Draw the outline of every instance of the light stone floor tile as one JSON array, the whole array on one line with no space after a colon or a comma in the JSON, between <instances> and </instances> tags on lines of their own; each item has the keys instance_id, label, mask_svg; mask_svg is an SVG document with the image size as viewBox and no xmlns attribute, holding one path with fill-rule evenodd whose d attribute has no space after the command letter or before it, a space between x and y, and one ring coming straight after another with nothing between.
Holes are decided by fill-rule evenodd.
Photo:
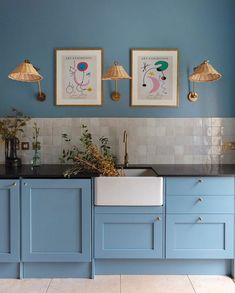
<instances>
[{"instance_id":1,"label":"light stone floor tile","mask_svg":"<svg viewBox=\"0 0 235 293\"><path fill-rule=\"evenodd\" d=\"M189 277L196 292L197 293L235 293L235 285L232 279L228 277L222 276L189 276Z\"/></svg>"},{"instance_id":2,"label":"light stone floor tile","mask_svg":"<svg viewBox=\"0 0 235 293\"><path fill-rule=\"evenodd\" d=\"M103 293L120 293L120 276L96 276L94 280L88 279L53 279L47 292L48 293Z\"/></svg>"},{"instance_id":3,"label":"light stone floor tile","mask_svg":"<svg viewBox=\"0 0 235 293\"><path fill-rule=\"evenodd\" d=\"M22 280L10 279L0 279L0 293L45 293L50 283L50 279L26 279Z\"/></svg>"},{"instance_id":4,"label":"light stone floor tile","mask_svg":"<svg viewBox=\"0 0 235 293\"><path fill-rule=\"evenodd\" d=\"M136 292L143 293L171 293L175 292L180 293L195 293L195 292L188 277L186 276L121 276L121 292L124 293L138 293Z\"/></svg>"},{"instance_id":5,"label":"light stone floor tile","mask_svg":"<svg viewBox=\"0 0 235 293\"><path fill-rule=\"evenodd\" d=\"M85 279L27 279L23 280L7 279L0 279L0 293L121 293L130 293L135 292L144 293L170 293L174 292L181 293L235 293L235 284L231 278L224 276L120 276L97 276L95 280Z\"/></svg>"}]
</instances>

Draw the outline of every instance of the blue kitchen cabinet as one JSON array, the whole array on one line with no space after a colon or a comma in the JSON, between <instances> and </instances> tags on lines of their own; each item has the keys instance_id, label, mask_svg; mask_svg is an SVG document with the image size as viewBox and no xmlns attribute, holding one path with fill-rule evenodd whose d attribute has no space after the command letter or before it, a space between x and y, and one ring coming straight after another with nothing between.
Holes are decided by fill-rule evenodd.
<instances>
[{"instance_id":1,"label":"blue kitchen cabinet","mask_svg":"<svg viewBox=\"0 0 235 293\"><path fill-rule=\"evenodd\" d=\"M155 213L148 213L148 208L137 208L138 213L133 212L136 209L131 207L127 208L113 208L114 213L111 206L106 208L101 208L103 213L99 213L99 208L96 208L95 221L95 258L112 259L120 258L131 259L141 259L145 258L155 259L163 257L163 247L164 215ZM154 210L150 208L151 211Z\"/></svg>"},{"instance_id":2,"label":"blue kitchen cabinet","mask_svg":"<svg viewBox=\"0 0 235 293\"><path fill-rule=\"evenodd\" d=\"M166 178L166 258L197 259L232 259L234 256L234 177L170 177Z\"/></svg>"},{"instance_id":3,"label":"blue kitchen cabinet","mask_svg":"<svg viewBox=\"0 0 235 293\"><path fill-rule=\"evenodd\" d=\"M19 187L20 185L18 180L0 180L0 263L17 262L20 260L20 222L19 193Z\"/></svg>"},{"instance_id":4,"label":"blue kitchen cabinet","mask_svg":"<svg viewBox=\"0 0 235 293\"><path fill-rule=\"evenodd\" d=\"M229 259L233 258L233 239L234 215L208 214L200 214L182 215L168 214L166 217L167 232L166 230L166 258L182 258L180 259L188 258L207 259L211 258L220 259Z\"/></svg>"},{"instance_id":5,"label":"blue kitchen cabinet","mask_svg":"<svg viewBox=\"0 0 235 293\"><path fill-rule=\"evenodd\" d=\"M25 262L89 262L91 259L91 179L22 179L22 260Z\"/></svg>"}]
</instances>

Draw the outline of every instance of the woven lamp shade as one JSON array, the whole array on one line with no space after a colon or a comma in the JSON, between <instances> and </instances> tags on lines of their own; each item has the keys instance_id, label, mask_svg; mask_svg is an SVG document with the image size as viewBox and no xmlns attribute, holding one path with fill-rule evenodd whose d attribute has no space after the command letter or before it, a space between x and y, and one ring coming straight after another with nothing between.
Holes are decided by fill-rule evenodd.
<instances>
[{"instance_id":1,"label":"woven lamp shade","mask_svg":"<svg viewBox=\"0 0 235 293\"><path fill-rule=\"evenodd\" d=\"M25 60L25 61L16 67L8 76L10 79L18 81L27 82L36 82L42 80L43 78L28 60Z\"/></svg>"},{"instance_id":2,"label":"woven lamp shade","mask_svg":"<svg viewBox=\"0 0 235 293\"><path fill-rule=\"evenodd\" d=\"M194 67L194 72L189 76L189 80L195 82L209 82L219 80L222 76L221 74L214 69L212 65L209 64L209 61L204 61L204 62L195 68Z\"/></svg>"},{"instance_id":3,"label":"woven lamp shade","mask_svg":"<svg viewBox=\"0 0 235 293\"><path fill-rule=\"evenodd\" d=\"M131 78L127 73L123 67L116 62L107 70L107 71L103 76L102 80L118 80L127 79L131 79Z\"/></svg>"}]
</instances>

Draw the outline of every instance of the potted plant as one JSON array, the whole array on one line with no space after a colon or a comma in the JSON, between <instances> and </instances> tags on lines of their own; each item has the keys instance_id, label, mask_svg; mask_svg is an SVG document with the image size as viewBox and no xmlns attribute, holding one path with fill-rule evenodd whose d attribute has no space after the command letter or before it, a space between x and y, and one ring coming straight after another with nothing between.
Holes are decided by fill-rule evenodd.
<instances>
[{"instance_id":1,"label":"potted plant","mask_svg":"<svg viewBox=\"0 0 235 293\"><path fill-rule=\"evenodd\" d=\"M21 165L21 160L17 155L17 151L19 143L19 137L18 139L19 134L24 132L23 128L30 119L30 117L26 116L22 113L13 108L12 111L13 111L13 115L12 116L8 116L4 119L0 119L0 134L1 138L5 143L5 162L6 166L9 166L16 167Z\"/></svg>"},{"instance_id":2,"label":"potted plant","mask_svg":"<svg viewBox=\"0 0 235 293\"><path fill-rule=\"evenodd\" d=\"M40 141L38 139L40 132L40 128L38 127L36 122L34 122L33 129L33 137L32 148L34 151L33 160L32 158L32 163L33 167L41 166L40 165L41 162L40 157L41 144Z\"/></svg>"}]
</instances>

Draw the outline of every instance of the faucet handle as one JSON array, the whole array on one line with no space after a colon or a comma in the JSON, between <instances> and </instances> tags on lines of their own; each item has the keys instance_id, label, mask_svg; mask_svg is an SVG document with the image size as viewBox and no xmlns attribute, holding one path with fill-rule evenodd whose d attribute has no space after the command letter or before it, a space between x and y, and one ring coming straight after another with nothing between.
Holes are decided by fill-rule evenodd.
<instances>
[{"instance_id":1,"label":"faucet handle","mask_svg":"<svg viewBox=\"0 0 235 293\"><path fill-rule=\"evenodd\" d=\"M128 167L129 161L128 154L126 153L124 157L124 166L127 167Z\"/></svg>"}]
</instances>

